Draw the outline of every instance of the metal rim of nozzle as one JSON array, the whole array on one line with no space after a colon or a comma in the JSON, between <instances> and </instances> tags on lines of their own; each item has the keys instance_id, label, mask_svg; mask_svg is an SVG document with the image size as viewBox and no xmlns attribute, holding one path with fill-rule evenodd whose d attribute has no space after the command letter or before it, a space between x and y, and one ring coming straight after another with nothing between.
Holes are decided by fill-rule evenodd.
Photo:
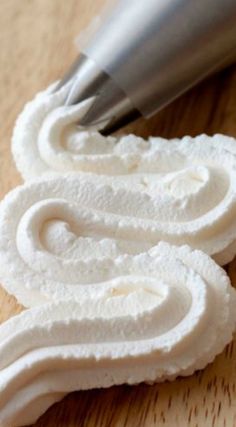
<instances>
[{"instance_id":1,"label":"metal rim of nozzle","mask_svg":"<svg viewBox=\"0 0 236 427\"><path fill-rule=\"evenodd\" d=\"M96 65L94 61L82 53L72 65L70 69L58 84L54 90L58 90L73 78L74 82L71 88L65 103L67 105L74 105L88 98L94 97L94 101L90 108L85 115L80 121L79 125L86 127L97 127L102 135L108 135L131 123L133 121L141 117L141 113L134 107L126 95L110 77L107 73L102 70Z\"/></svg>"}]
</instances>

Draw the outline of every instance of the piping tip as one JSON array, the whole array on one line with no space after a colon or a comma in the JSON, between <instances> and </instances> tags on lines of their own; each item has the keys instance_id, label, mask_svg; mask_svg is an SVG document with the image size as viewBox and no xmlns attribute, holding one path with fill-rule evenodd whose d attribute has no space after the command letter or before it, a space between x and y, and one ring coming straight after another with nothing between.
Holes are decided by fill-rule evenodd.
<instances>
[{"instance_id":1,"label":"piping tip","mask_svg":"<svg viewBox=\"0 0 236 427\"><path fill-rule=\"evenodd\" d=\"M97 127L103 135L108 135L118 130L133 121L141 117L141 113L135 109L126 95L110 77L106 72L98 68L94 61L89 58L85 55L81 54L72 65L62 80L60 81L55 90L58 90L70 80L74 80L72 86L65 102L66 105L74 105L88 98L94 97L94 101L85 115L80 121L80 126L89 127Z\"/></svg>"}]
</instances>

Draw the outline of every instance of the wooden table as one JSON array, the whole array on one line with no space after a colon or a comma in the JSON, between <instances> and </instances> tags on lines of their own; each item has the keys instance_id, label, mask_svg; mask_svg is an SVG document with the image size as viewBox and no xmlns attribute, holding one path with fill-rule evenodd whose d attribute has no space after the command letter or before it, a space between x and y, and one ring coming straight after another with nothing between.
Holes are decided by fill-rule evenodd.
<instances>
[{"instance_id":1,"label":"wooden table","mask_svg":"<svg viewBox=\"0 0 236 427\"><path fill-rule=\"evenodd\" d=\"M26 101L32 98L34 94L62 75L76 55L76 50L73 41L75 37L104 2L100 0L1 0L0 27L0 115L1 119L0 132L0 192L2 196L21 181L12 161L10 150L11 134L15 119ZM236 425L236 349L234 341L214 362L204 370L188 378L153 386L142 385L134 387L125 386L108 389L73 393L52 408L36 423L36 427L151 427L155 426L182 427L232 427ZM204 132L210 134L219 132L236 136L236 67L232 66L196 88L149 121L141 121L130 128L141 136L156 135L167 137L182 136L186 134L195 135ZM22 310L13 297L8 296L4 291L0 289L0 322ZM232 278L235 268L233 262L228 269Z\"/></svg>"}]
</instances>

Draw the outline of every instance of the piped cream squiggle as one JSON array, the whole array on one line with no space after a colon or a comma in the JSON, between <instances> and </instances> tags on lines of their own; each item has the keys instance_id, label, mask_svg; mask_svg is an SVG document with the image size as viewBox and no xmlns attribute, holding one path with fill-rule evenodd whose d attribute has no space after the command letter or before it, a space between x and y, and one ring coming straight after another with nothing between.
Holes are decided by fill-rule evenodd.
<instances>
[{"instance_id":1,"label":"piped cream squiggle","mask_svg":"<svg viewBox=\"0 0 236 427\"><path fill-rule=\"evenodd\" d=\"M174 378L179 375L188 375L212 361L231 339L235 326L235 309L236 295L224 271L219 267L205 254L199 251L193 251L187 246L179 248L164 244L160 244L148 254L122 257L119 263L124 265L123 274L109 280L109 286L104 288L100 295L95 291L91 291L91 298L82 302L69 300L65 302L47 304L28 310L0 325L0 421L3 426L18 426L32 423L51 405L70 391L110 386L124 383L133 384L144 381L151 382Z\"/></svg>"},{"instance_id":2,"label":"piped cream squiggle","mask_svg":"<svg viewBox=\"0 0 236 427\"><path fill-rule=\"evenodd\" d=\"M119 258L128 255L136 255L148 251L162 240L177 245L188 244L194 248L198 248L213 256L219 262L224 263L233 257L235 246L236 226L235 222L236 204L234 190L228 188L226 179L223 195L216 191L212 192L216 201L223 196L224 204L223 215L221 201L205 213L206 205L197 205L195 210L191 204L183 217L180 205L189 203L185 200L156 190L156 185L150 181L142 191L140 185L137 181L123 183L113 178L108 182L107 177L99 177L91 174L83 175L75 174L51 179L46 178L20 186L8 194L0 206L0 278L4 286L10 293L14 294L23 305L30 306L50 300L72 298L78 300L89 295L91 290L103 288L101 283L114 277L117 273L122 274ZM210 185L214 186L217 181L216 177ZM166 186L166 179L159 185ZM168 175L168 187L172 181ZM166 201L167 197L169 201L167 209Z\"/></svg>"},{"instance_id":3,"label":"piped cream squiggle","mask_svg":"<svg viewBox=\"0 0 236 427\"><path fill-rule=\"evenodd\" d=\"M160 138L151 138L147 140L131 135L120 137L104 137L93 129L86 129L79 127L79 122L93 102L93 97L75 106L65 106L64 103L72 83L68 83L58 91L53 92L54 85L50 86L47 90L38 94L34 100L27 104L18 119L14 130L12 148L14 158L18 169L25 179L31 179L48 172L55 172L62 173L74 171L79 172L90 172L105 175L125 175L143 172L147 174L160 173L170 173L193 166L201 167L215 166L227 175L231 165L235 163L236 148L235 139L221 135L216 135L211 138L205 135L194 138L186 137L181 140L175 139L170 141ZM190 185L192 182L194 173L189 175ZM187 185L188 179L186 174L185 180ZM229 161L228 169L226 166Z\"/></svg>"}]
</instances>

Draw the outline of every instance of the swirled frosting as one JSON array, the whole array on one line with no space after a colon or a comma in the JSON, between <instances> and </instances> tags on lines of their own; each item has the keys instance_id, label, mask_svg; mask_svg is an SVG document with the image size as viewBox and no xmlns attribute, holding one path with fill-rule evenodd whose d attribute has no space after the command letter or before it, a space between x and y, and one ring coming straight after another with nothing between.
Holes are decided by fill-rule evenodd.
<instances>
[{"instance_id":1,"label":"swirled frosting","mask_svg":"<svg viewBox=\"0 0 236 427\"><path fill-rule=\"evenodd\" d=\"M31 306L51 299L55 300L69 298L80 299L89 294L91 289L103 289L101 283L113 277L120 268L119 257L138 254L149 250L160 241L166 241L172 244L182 245L186 243L193 247L203 250L221 262L229 261L234 253L236 230L235 216L236 201L232 183L230 188L225 181L224 194L217 190L218 177L213 180L209 179L209 189L204 187L195 198L183 199L171 193L175 184L170 175L158 184L151 176L142 188L143 175L123 179L89 174L83 175L72 175L41 179L18 187L8 194L0 206L0 278L4 286L10 293L14 294L23 305ZM196 198L201 197L201 191L211 192L213 196L203 204L196 203ZM203 179L207 173L205 169L196 172L193 178L193 187L199 185L197 173L202 173ZM185 188L185 173L178 177ZM206 213L206 207L212 204L214 198L216 204ZM171 189L163 193L161 187ZM222 185L225 177L221 176Z\"/></svg>"},{"instance_id":2,"label":"swirled frosting","mask_svg":"<svg viewBox=\"0 0 236 427\"><path fill-rule=\"evenodd\" d=\"M124 383L133 384L144 381L151 382L174 378L179 375L188 375L212 361L231 339L236 320L235 309L236 295L225 272L208 256L200 251L193 251L188 246L176 247L162 243L148 253L134 256L128 255L120 259L120 269L114 277L109 279L109 287L104 287L103 294L91 291L91 298L82 302L68 301L47 304L27 310L0 326L0 421L3 426L18 426L32 423L51 405L70 391L100 387L107 387Z\"/></svg>"},{"instance_id":3,"label":"swirled frosting","mask_svg":"<svg viewBox=\"0 0 236 427\"><path fill-rule=\"evenodd\" d=\"M131 135L120 137L103 137L97 130L79 127L79 121L93 104L93 97L73 106L65 106L64 103L72 83L68 83L59 90L53 93L54 85L50 86L47 90L39 93L32 101L27 104L17 120L13 135L12 150L16 165L23 177L27 180L49 172L67 173L72 171L81 172L88 172L106 175L122 175L144 173L148 176L154 174L169 174L182 171L184 173L189 168L189 174L185 175L185 186L181 186L181 191L184 195L187 184L192 187L195 181L202 180L202 176L195 176L195 167L201 167L211 175L211 167L216 170L227 178L231 169L236 163L236 144L234 138L221 135L210 137L206 135L201 135L195 138L185 137L181 140L175 139L170 141L160 138L152 137L147 140ZM173 186L172 190L179 185L178 180ZM197 181L194 188L198 188Z\"/></svg>"}]
</instances>

